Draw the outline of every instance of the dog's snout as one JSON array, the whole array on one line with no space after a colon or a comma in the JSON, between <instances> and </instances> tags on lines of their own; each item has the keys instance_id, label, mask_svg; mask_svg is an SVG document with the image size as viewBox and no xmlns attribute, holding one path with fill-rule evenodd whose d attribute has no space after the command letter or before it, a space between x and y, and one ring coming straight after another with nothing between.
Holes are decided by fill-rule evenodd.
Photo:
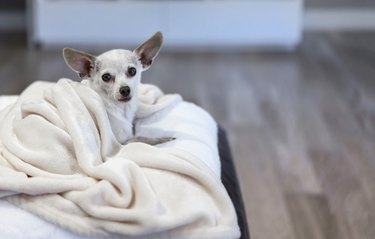
<instances>
[{"instance_id":1,"label":"dog's snout","mask_svg":"<svg viewBox=\"0 0 375 239\"><path fill-rule=\"evenodd\" d=\"M119 91L122 96L126 97L130 96L131 90L129 86L125 86L121 87Z\"/></svg>"}]
</instances>

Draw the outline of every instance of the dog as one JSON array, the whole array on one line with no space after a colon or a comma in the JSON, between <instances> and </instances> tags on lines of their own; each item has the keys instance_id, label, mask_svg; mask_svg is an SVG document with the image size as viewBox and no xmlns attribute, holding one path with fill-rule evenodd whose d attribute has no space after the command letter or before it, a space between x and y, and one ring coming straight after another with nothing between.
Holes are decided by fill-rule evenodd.
<instances>
[{"instance_id":1,"label":"dog","mask_svg":"<svg viewBox=\"0 0 375 239\"><path fill-rule=\"evenodd\" d=\"M63 56L66 63L71 69L79 75L82 80L81 82L89 87L99 94L104 102L111 126L116 139L122 144L133 142L141 142L153 145L159 144L174 140L174 137L161 137L157 138L137 137L134 136L133 123L138 106L137 88L141 80L141 73L149 68L158 54L163 42L163 37L161 32L157 32L150 38L133 51L120 49L110 50L98 56L94 56L88 53L70 48L63 48Z\"/></svg>"}]
</instances>

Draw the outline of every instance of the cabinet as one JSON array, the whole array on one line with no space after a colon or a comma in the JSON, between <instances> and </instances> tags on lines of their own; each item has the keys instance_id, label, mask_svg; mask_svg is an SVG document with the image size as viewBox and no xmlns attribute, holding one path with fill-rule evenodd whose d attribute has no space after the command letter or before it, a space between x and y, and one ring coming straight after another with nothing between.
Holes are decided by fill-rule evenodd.
<instances>
[{"instance_id":1,"label":"cabinet","mask_svg":"<svg viewBox=\"0 0 375 239\"><path fill-rule=\"evenodd\" d=\"M29 3L30 22L29 41L31 45L39 45L43 47L64 45L113 45L133 47L143 41L157 31L162 31L165 37L165 47L175 48L236 47L257 47L272 46L293 47L298 44L301 38L302 0L179 0L173 1L137 0L36 0Z\"/></svg>"}]
</instances>

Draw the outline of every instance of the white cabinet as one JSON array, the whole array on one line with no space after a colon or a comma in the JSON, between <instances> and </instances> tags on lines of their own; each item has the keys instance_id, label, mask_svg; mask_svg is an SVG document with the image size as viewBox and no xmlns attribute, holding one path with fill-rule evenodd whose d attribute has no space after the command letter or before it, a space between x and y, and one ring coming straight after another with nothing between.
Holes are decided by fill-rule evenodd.
<instances>
[{"instance_id":1,"label":"white cabinet","mask_svg":"<svg viewBox=\"0 0 375 239\"><path fill-rule=\"evenodd\" d=\"M292 47L299 43L301 37L302 7L302 0L191 0L162 1L150 0L145 1L127 0L34 0L30 6L31 20L30 43L43 46L66 45L104 45L135 46L157 31L162 31L165 37L165 47L178 48L200 47L277 46Z\"/></svg>"}]
</instances>

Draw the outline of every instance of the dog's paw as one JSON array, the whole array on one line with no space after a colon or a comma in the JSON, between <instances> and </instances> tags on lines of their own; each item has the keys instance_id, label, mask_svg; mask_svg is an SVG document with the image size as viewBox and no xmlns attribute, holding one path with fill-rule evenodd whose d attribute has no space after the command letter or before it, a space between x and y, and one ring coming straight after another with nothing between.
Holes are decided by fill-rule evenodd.
<instances>
[{"instance_id":1,"label":"dog's paw","mask_svg":"<svg viewBox=\"0 0 375 239\"><path fill-rule=\"evenodd\" d=\"M177 139L174 137L161 137L156 139L158 142L157 144L160 144L168 142L169 142Z\"/></svg>"},{"instance_id":2,"label":"dog's paw","mask_svg":"<svg viewBox=\"0 0 375 239\"><path fill-rule=\"evenodd\" d=\"M173 137L160 137L156 138L140 137L136 137L129 141L131 142L140 142L145 143L151 145L156 145L169 142L174 140L177 138Z\"/></svg>"}]
</instances>

